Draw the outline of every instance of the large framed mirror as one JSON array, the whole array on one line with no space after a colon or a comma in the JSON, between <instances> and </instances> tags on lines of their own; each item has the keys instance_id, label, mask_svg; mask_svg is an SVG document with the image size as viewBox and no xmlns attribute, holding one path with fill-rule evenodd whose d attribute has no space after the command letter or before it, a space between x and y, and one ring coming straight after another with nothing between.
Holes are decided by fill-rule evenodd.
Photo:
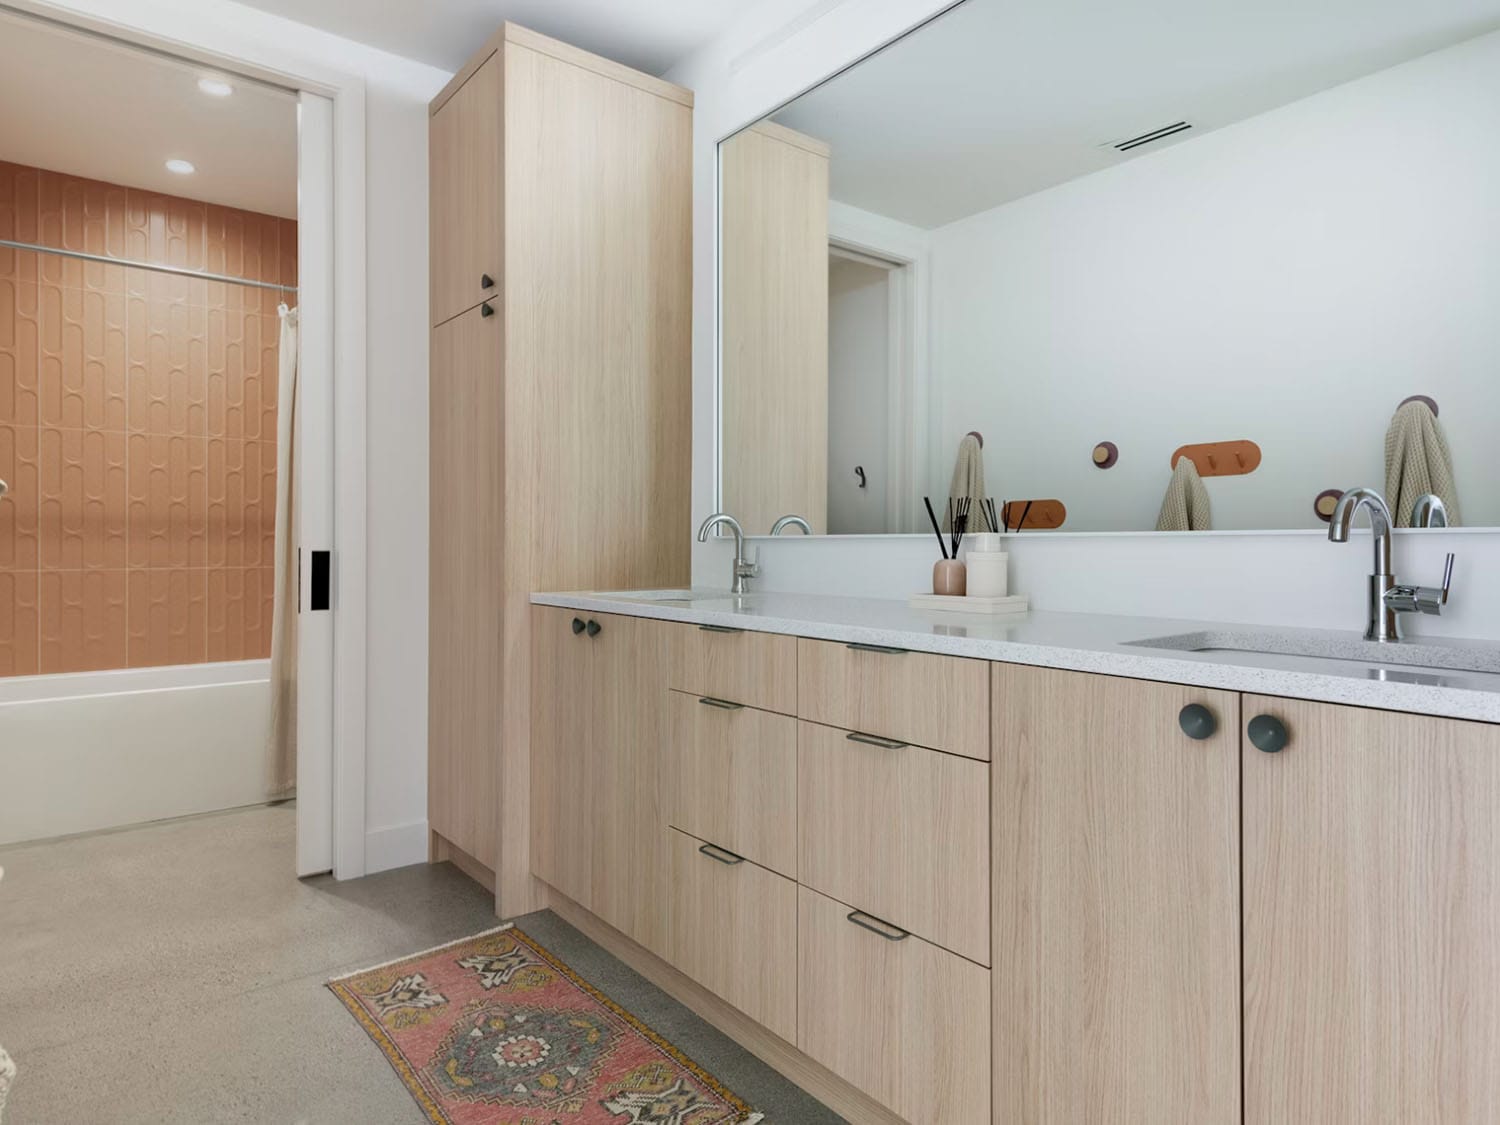
<instances>
[{"instance_id":1,"label":"large framed mirror","mask_svg":"<svg viewBox=\"0 0 1500 1125\"><path fill-rule=\"evenodd\" d=\"M719 501L752 534L767 534L780 516L801 516L816 534L914 533L928 527L924 496L943 514L950 496L993 500L1002 529L1018 533L1321 529L1341 491L1366 484L1387 492L1398 525L1500 526L1500 135L1500 0L1204 6L1191 0L1033 5L968 0L720 143Z\"/></svg>"}]
</instances>

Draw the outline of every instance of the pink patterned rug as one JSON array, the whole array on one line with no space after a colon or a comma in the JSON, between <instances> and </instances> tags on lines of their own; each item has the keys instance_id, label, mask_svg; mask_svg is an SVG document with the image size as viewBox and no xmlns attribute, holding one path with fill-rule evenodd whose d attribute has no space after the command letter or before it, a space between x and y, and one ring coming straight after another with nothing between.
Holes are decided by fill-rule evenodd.
<instances>
[{"instance_id":1,"label":"pink patterned rug","mask_svg":"<svg viewBox=\"0 0 1500 1125\"><path fill-rule=\"evenodd\" d=\"M504 927L390 963L338 978L328 984L382 1050L434 1125L752 1125L762 1119L684 1054L569 970L562 962L517 928Z\"/></svg>"}]
</instances>

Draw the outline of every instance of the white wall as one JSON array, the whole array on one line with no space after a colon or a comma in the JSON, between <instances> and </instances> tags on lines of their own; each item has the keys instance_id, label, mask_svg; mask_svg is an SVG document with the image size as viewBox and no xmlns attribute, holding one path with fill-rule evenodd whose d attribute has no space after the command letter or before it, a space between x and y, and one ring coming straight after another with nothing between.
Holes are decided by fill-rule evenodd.
<instances>
[{"instance_id":1,"label":"white wall","mask_svg":"<svg viewBox=\"0 0 1500 1125\"><path fill-rule=\"evenodd\" d=\"M1031 593L1039 608L1350 628L1362 626L1369 551L1364 542L1338 546L1312 532L1198 536L1154 535L1019 536L1011 543L1016 591ZM694 518L701 521L714 503L715 444L716 142L946 7L940 0L787 0L763 4L668 75L695 90ZM924 536L758 540L765 588L902 597L927 583L934 550ZM1460 554L1448 617L1418 621L1413 631L1500 638L1500 588L1487 578L1500 572L1500 533L1401 534L1395 552L1398 572L1422 582L1438 577L1443 549ZM705 585L727 585L731 543L695 544L694 582Z\"/></svg>"},{"instance_id":2,"label":"white wall","mask_svg":"<svg viewBox=\"0 0 1500 1125\"><path fill-rule=\"evenodd\" d=\"M327 70L362 78L366 87L367 193L367 387L368 509L366 764L366 870L421 862L426 857L427 342L428 337L426 104L448 79L448 73L226 0L22 0L37 7L50 7L280 71Z\"/></svg>"},{"instance_id":3,"label":"white wall","mask_svg":"<svg viewBox=\"0 0 1500 1125\"><path fill-rule=\"evenodd\" d=\"M832 257L829 264L829 343L828 528L837 534L874 533L885 530L888 471L888 406L890 374L888 269L848 258ZM857 466L865 470L864 487L853 469Z\"/></svg>"},{"instance_id":4,"label":"white wall","mask_svg":"<svg viewBox=\"0 0 1500 1125\"><path fill-rule=\"evenodd\" d=\"M1412 393L1434 397L1451 446L1465 524L1500 526L1500 314L1500 34L1493 33L939 228L931 233L933 379L941 391L936 444L950 456L967 430L985 433L986 481L997 497L1058 497L1067 504L1070 531L1146 530L1154 526L1175 449L1189 443L1250 438L1265 457L1255 473L1207 480L1216 529L1320 527L1312 501L1323 490L1384 484L1384 436L1393 409ZM1122 455L1111 471L1095 469L1089 454L1103 440L1115 440ZM934 496L946 490L947 472L926 482Z\"/></svg>"}]
</instances>

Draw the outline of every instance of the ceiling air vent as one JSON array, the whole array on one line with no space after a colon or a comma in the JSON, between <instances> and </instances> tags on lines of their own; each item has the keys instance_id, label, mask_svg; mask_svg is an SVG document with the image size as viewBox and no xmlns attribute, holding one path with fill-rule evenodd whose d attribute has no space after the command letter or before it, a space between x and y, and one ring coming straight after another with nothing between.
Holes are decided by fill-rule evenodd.
<instances>
[{"instance_id":1,"label":"ceiling air vent","mask_svg":"<svg viewBox=\"0 0 1500 1125\"><path fill-rule=\"evenodd\" d=\"M1137 148L1157 142L1191 129L1194 125L1185 121L1179 121L1127 139L1107 143L1107 146L1121 153L1128 152Z\"/></svg>"}]
</instances>

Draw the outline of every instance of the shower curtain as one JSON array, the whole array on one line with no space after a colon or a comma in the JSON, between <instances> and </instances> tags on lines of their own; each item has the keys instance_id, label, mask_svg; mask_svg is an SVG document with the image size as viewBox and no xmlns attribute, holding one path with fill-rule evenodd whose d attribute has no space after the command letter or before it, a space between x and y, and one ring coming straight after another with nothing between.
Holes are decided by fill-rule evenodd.
<instances>
[{"instance_id":1,"label":"shower curtain","mask_svg":"<svg viewBox=\"0 0 1500 1125\"><path fill-rule=\"evenodd\" d=\"M287 797L294 793L296 782L296 743L297 549L293 514L298 374L298 310L280 305L280 340L278 370L277 450L274 594L270 675L272 700L268 749L271 797Z\"/></svg>"}]
</instances>

